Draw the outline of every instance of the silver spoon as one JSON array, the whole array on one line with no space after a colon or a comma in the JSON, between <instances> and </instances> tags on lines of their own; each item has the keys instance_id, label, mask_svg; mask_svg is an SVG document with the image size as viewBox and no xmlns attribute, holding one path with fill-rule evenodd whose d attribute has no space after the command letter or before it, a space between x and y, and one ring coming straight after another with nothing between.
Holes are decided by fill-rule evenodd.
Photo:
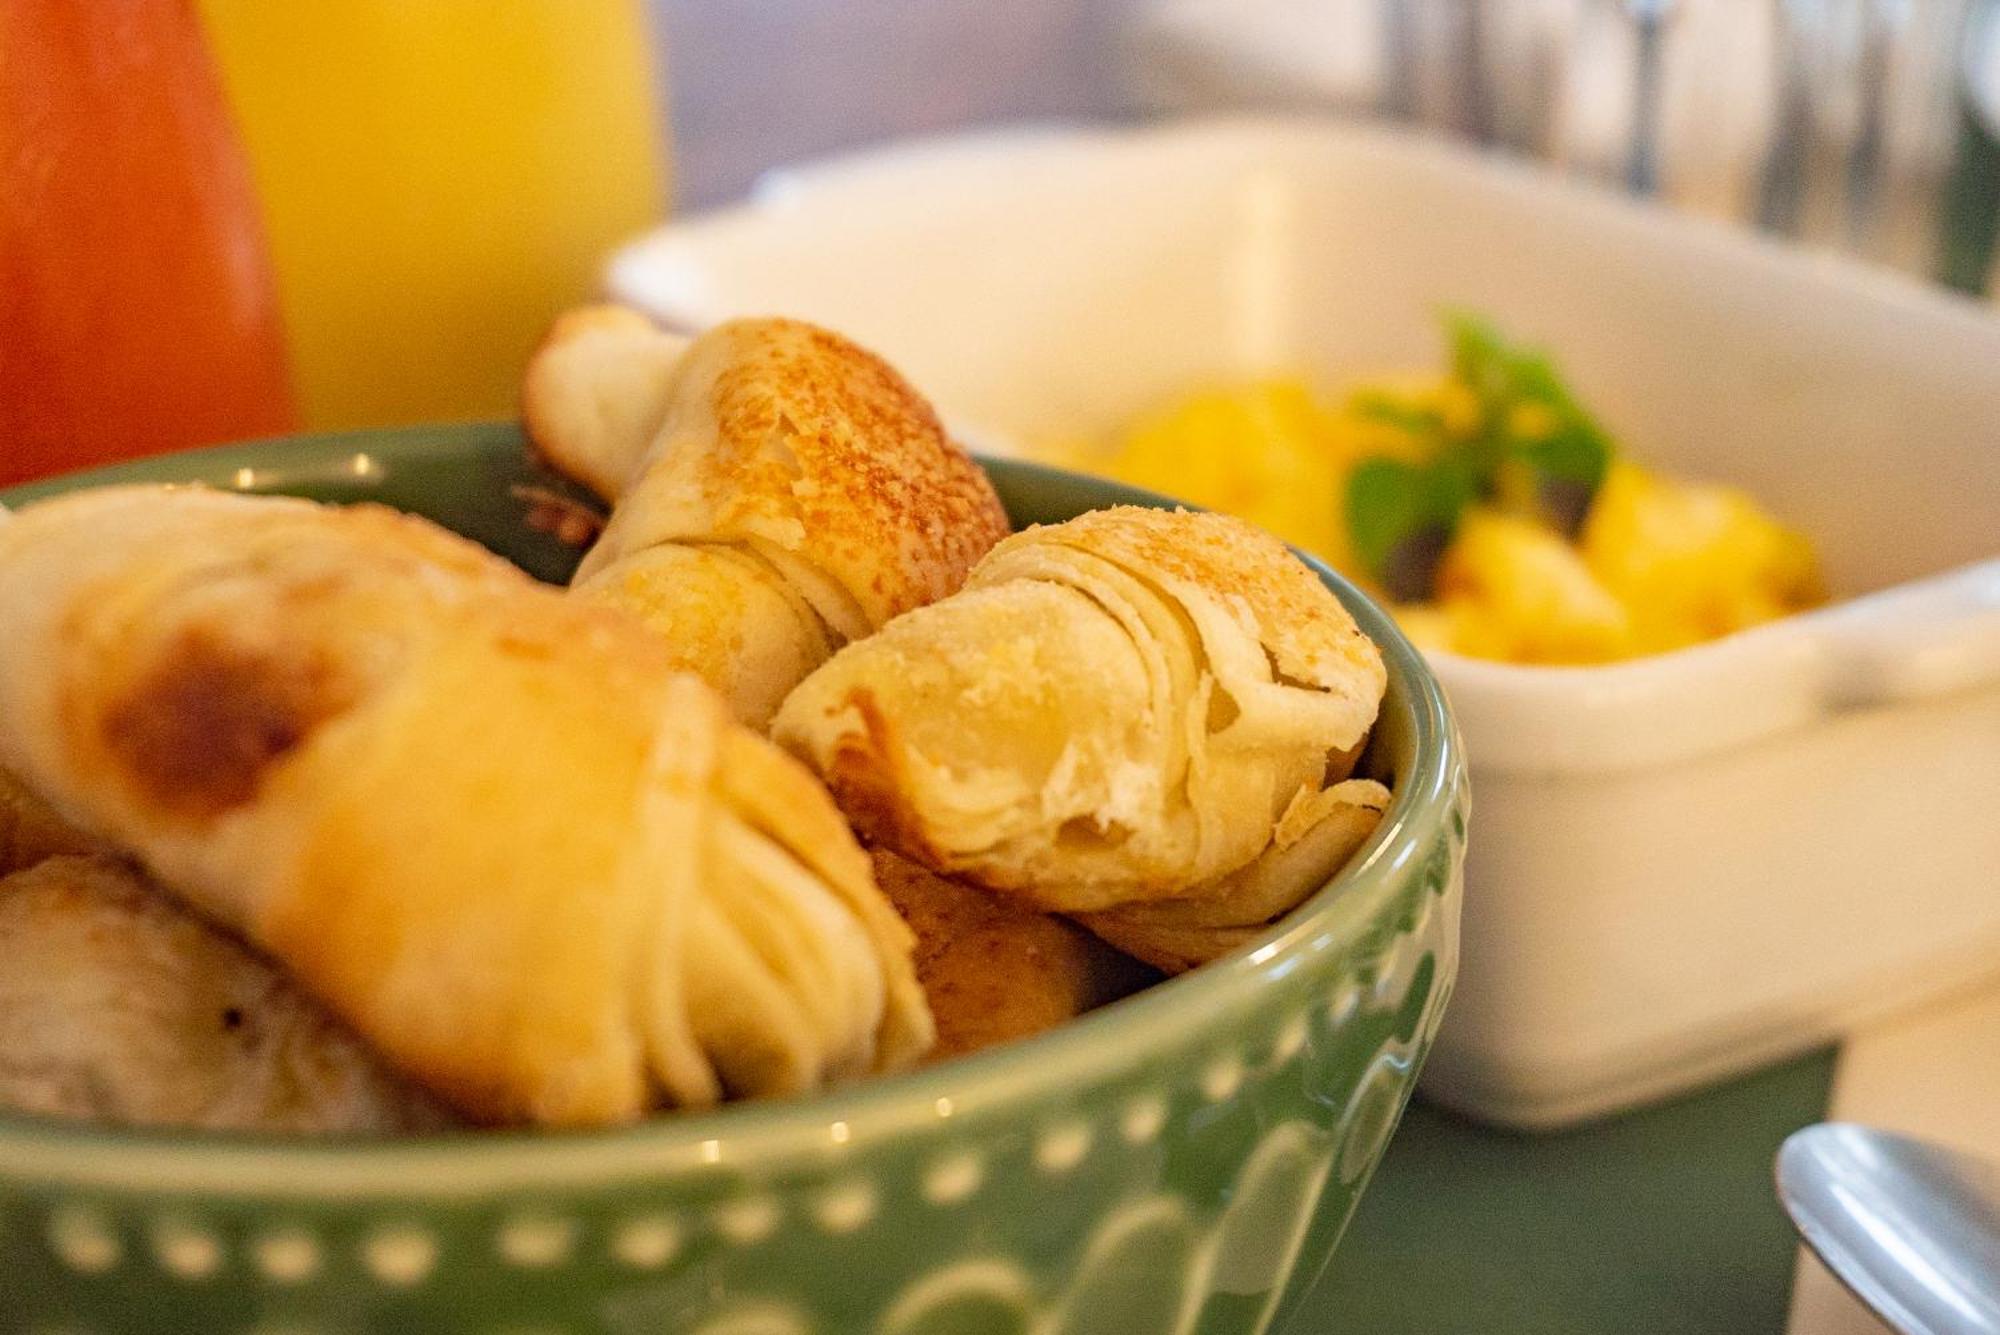
<instances>
[{"instance_id":1,"label":"silver spoon","mask_svg":"<svg viewBox=\"0 0 2000 1335\"><path fill-rule=\"evenodd\" d=\"M1860 1300L1903 1335L2000 1335L2000 1166L1917 1140L1849 1124L1830 1123L1808 1127L1787 1138L1776 1159L1777 1194L1807 1244Z\"/></svg>"}]
</instances>

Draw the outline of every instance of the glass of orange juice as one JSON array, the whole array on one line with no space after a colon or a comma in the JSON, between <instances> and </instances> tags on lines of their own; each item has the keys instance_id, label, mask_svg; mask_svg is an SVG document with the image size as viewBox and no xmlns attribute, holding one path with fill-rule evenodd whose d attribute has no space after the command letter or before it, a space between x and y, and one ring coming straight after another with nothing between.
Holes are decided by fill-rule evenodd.
<instances>
[{"instance_id":1,"label":"glass of orange juice","mask_svg":"<svg viewBox=\"0 0 2000 1335\"><path fill-rule=\"evenodd\" d=\"M508 414L513 410L520 366L541 330L561 307L592 295L606 250L662 215L668 176L657 77L641 0L201 0L201 9L262 197L302 416L310 427L340 427Z\"/></svg>"}]
</instances>

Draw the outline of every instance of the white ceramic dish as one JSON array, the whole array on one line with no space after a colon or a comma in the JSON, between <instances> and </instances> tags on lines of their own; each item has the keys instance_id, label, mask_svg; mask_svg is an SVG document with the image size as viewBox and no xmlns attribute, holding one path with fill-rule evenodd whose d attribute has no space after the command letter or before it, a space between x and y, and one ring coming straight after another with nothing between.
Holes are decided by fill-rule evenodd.
<instances>
[{"instance_id":1,"label":"white ceramic dish","mask_svg":"<svg viewBox=\"0 0 2000 1335\"><path fill-rule=\"evenodd\" d=\"M1470 305L1556 350L1585 397L1637 455L1671 469L1744 484L1818 539L1842 604L1700 648L1623 666L1539 670L1436 657L1469 741L1477 803L1458 1000L1425 1077L1435 1097L1500 1122L1543 1128L1618 1109L1822 1042L1879 1014L2000 972L2000 319L1892 278L1561 185L1531 171L1376 132L1294 121L1239 121L1135 132L1041 132L920 146L776 176L745 207L665 228L617 256L609 286L670 322L693 326L736 313L788 312L834 324L884 351L982 441L1107 428L1200 376L1301 365L1343 382L1375 369L1434 365L1436 307Z\"/></svg>"}]
</instances>

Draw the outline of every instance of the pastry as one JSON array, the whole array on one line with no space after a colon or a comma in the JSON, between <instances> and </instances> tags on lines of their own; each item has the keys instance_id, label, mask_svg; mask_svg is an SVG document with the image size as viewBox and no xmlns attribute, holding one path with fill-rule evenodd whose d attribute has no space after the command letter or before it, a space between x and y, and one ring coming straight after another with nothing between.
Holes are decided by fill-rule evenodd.
<instances>
[{"instance_id":1,"label":"pastry","mask_svg":"<svg viewBox=\"0 0 2000 1335\"><path fill-rule=\"evenodd\" d=\"M916 938L915 968L938 1029L933 1061L959 1056L1043 1032L1146 984L1148 973L1072 923L939 875L888 850L871 849L878 885L910 926Z\"/></svg>"},{"instance_id":2,"label":"pastry","mask_svg":"<svg viewBox=\"0 0 2000 1335\"><path fill-rule=\"evenodd\" d=\"M12 773L0 768L0 876L29 868L48 858L64 854L82 854L103 851L103 845L65 819Z\"/></svg>"},{"instance_id":3,"label":"pastry","mask_svg":"<svg viewBox=\"0 0 2000 1335\"><path fill-rule=\"evenodd\" d=\"M1271 848L1283 818L1348 776L1385 691L1381 656L1326 586L1275 539L1228 516L1121 507L1011 536L979 563L961 593L905 615L835 655L786 698L772 736L814 765L862 834L932 868L1052 911L1091 912L1155 900L1178 900L1243 868Z\"/></svg>"},{"instance_id":4,"label":"pastry","mask_svg":"<svg viewBox=\"0 0 2000 1335\"><path fill-rule=\"evenodd\" d=\"M395 1075L354 1035L269 963L177 903L128 864L107 856L57 855L0 879L0 952L10 963L0 974L0 1107L118 1124L284 1132L393 1134L445 1128L451 1120L435 1101Z\"/></svg>"},{"instance_id":5,"label":"pastry","mask_svg":"<svg viewBox=\"0 0 2000 1335\"><path fill-rule=\"evenodd\" d=\"M630 312L598 307L564 317L528 372L525 411L532 437L550 463L604 492L615 504L605 531L575 573L576 593L632 610L661 635L674 659L721 691L742 722L762 729L787 691L842 644L868 634L894 616L957 590L970 567L1008 531L1007 518L983 473L946 434L928 403L880 359L834 333L797 321L766 319L727 321L685 345Z\"/></svg>"},{"instance_id":6,"label":"pastry","mask_svg":"<svg viewBox=\"0 0 2000 1335\"><path fill-rule=\"evenodd\" d=\"M1207 885L1195 887L1179 898L1136 903L1078 916L1078 921L1112 946L1169 974L1185 972L1249 942L1329 881L1376 829L1390 801L1389 790L1371 779L1348 779L1298 802L1277 825L1271 846L1247 865Z\"/></svg>"},{"instance_id":7,"label":"pastry","mask_svg":"<svg viewBox=\"0 0 2000 1335\"><path fill-rule=\"evenodd\" d=\"M656 434L666 412L673 371L690 340L664 331L634 309L615 305L597 305L575 309L558 317L527 364L522 387L523 428L548 462L607 501L617 499Z\"/></svg>"},{"instance_id":8,"label":"pastry","mask_svg":"<svg viewBox=\"0 0 2000 1335\"><path fill-rule=\"evenodd\" d=\"M139 859L164 886L265 953L407 1075L474 1120L572 1125L627 1122L653 1109L796 1091L913 1062L929 1044L931 1026L910 966L910 935L872 883L866 857L808 771L732 721L714 693L674 667L656 639L623 614L569 598L426 521L384 510L166 488L118 487L69 494L17 512L0 537L0 760L80 828Z\"/></svg>"}]
</instances>

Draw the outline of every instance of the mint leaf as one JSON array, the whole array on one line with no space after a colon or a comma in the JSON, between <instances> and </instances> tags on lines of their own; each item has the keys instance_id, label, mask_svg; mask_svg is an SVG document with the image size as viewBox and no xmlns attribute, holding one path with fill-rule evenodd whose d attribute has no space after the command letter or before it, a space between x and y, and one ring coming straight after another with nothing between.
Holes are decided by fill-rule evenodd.
<instances>
[{"instance_id":1,"label":"mint leaf","mask_svg":"<svg viewBox=\"0 0 2000 1335\"><path fill-rule=\"evenodd\" d=\"M1437 566L1465 508L1476 494L1476 478L1463 464L1462 452L1448 452L1424 466L1378 456L1361 461L1350 476L1346 498L1346 518L1354 548L1365 569L1398 601L1415 601L1429 597Z\"/></svg>"},{"instance_id":2,"label":"mint leaf","mask_svg":"<svg viewBox=\"0 0 2000 1335\"><path fill-rule=\"evenodd\" d=\"M1579 484L1593 491L1602 482L1612 456L1609 442L1601 434L1578 423L1567 423L1547 437L1516 442L1512 454L1547 479L1558 479Z\"/></svg>"},{"instance_id":3,"label":"mint leaf","mask_svg":"<svg viewBox=\"0 0 2000 1335\"><path fill-rule=\"evenodd\" d=\"M1379 579L1394 546L1433 517L1425 467L1385 457L1370 457L1359 462L1350 475L1346 495L1346 520L1355 552L1367 572Z\"/></svg>"},{"instance_id":4,"label":"mint leaf","mask_svg":"<svg viewBox=\"0 0 2000 1335\"><path fill-rule=\"evenodd\" d=\"M1475 392L1484 403L1503 395L1510 379L1509 368L1510 353L1505 340L1494 325L1479 315L1466 311L1446 311L1443 316L1450 345L1452 374Z\"/></svg>"},{"instance_id":5,"label":"mint leaf","mask_svg":"<svg viewBox=\"0 0 2000 1335\"><path fill-rule=\"evenodd\" d=\"M1494 471L1487 476L1485 492L1561 499L1559 504L1533 506L1536 511L1565 531L1572 531L1606 473L1615 449L1608 435L1575 398L1548 355L1540 350L1511 347L1490 322L1468 312L1451 312L1445 316L1455 371L1478 394L1487 420L1481 436L1492 452L1482 461ZM1547 430L1530 435L1515 432L1516 410L1531 405L1550 423ZM1494 474L1515 464L1530 471L1525 486L1498 486Z\"/></svg>"},{"instance_id":6,"label":"mint leaf","mask_svg":"<svg viewBox=\"0 0 2000 1335\"><path fill-rule=\"evenodd\" d=\"M1397 428L1414 437L1421 439L1443 438L1445 431L1442 416L1436 409L1412 404L1393 395L1379 391L1361 390L1350 398L1350 412L1365 420Z\"/></svg>"},{"instance_id":7,"label":"mint leaf","mask_svg":"<svg viewBox=\"0 0 2000 1335\"><path fill-rule=\"evenodd\" d=\"M1438 412L1380 392L1355 394L1350 405L1356 416L1398 427L1429 452L1421 464L1375 457L1361 461L1350 477L1344 506L1354 548L1366 571L1397 599L1428 598L1437 564L1468 506L1483 499L1513 512L1535 515L1570 536L1579 528L1615 452L1609 436L1577 401L1545 352L1513 347L1492 323L1473 312L1444 312L1452 376L1474 395L1479 419L1469 436L1454 436Z\"/></svg>"}]
</instances>

